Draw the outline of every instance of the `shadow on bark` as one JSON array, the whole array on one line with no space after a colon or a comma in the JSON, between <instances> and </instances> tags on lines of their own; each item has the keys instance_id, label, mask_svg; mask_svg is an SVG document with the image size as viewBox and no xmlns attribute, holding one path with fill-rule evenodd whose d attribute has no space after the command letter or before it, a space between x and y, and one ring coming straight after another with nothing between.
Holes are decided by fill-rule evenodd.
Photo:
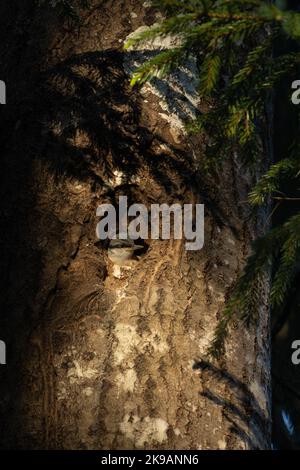
<instances>
[{"instance_id":1,"label":"shadow on bark","mask_svg":"<svg viewBox=\"0 0 300 470\"><path fill-rule=\"evenodd\" d=\"M195 363L193 369L201 371L203 379L202 381L204 389L200 394L223 409L223 415L230 424L230 433L235 434L245 442L248 448L253 449L251 450L260 448L259 444L261 434L263 439L270 433L269 427L270 423L266 417L264 412L254 395L247 386L233 375L222 369L218 368L208 361L203 360ZM226 398L211 391L210 389L218 390L218 385L226 385ZM252 431L251 435L245 430L249 429ZM228 391L231 396L228 400Z\"/></svg>"},{"instance_id":2,"label":"shadow on bark","mask_svg":"<svg viewBox=\"0 0 300 470\"><path fill-rule=\"evenodd\" d=\"M182 188L185 186L199 194L208 211L219 225L229 224L227 219L213 194L212 188L200 175L191 152L182 150L183 146L174 144L164 138L154 129L150 129L143 120L140 91L130 88L129 78L124 69L124 61L125 53L113 50L98 52L90 52L74 56L43 73L33 97L28 100L27 120L35 131L31 139L34 144L34 157L42 160L48 165L55 175L91 182L94 191L106 188L106 192L101 195L110 198L113 204L121 191L126 192L130 203L137 201L138 194L143 202L143 195L138 193L138 185L129 181L141 170L146 168L151 176L161 186L163 196L182 199ZM182 102L188 102L189 109L193 106L184 95L170 89L170 86L156 79L156 86L165 96L172 95L173 103L169 100L168 105L171 111L180 110ZM117 188L111 188L109 181L117 170L123 174L123 183ZM130 61L134 61L135 53L126 53ZM152 199L149 193L145 198Z\"/></svg>"}]
</instances>

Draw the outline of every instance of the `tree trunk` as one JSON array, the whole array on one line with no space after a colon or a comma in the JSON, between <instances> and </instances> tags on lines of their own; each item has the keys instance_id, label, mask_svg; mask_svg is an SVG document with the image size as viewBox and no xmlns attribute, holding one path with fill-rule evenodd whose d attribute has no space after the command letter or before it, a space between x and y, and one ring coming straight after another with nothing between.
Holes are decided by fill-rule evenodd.
<instances>
[{"instance_id":1,"label":"tree trunk","mask_svg":"<svg viewBox=\"0 0 300 470\"><path fill-rule=\"evenodd\" d=\"M156 13L136 0L92 2L91 10L82 10L82 25L70 25L47 10L39 12L28 2L14 0L1 5L1 44L9 43L1 53L1 66L8 89L8 105L1 109L3 162L2 171L2 258L3 262L1 340L7 341L8 365L1 367L1 405L6 434L1 436L2 448L65 449L249 449L270 447L270 387L269 312L265 301L268 285L262 287L262 305L257 327L232 329L227 342L226 355L217 363L205 362L204 357L223 307L249 252L250 242L261 229L260 224L249 221L245 200L252 179L231 155L216 175L204 176L201 167L204 139L185 136L182 120L206 108L196 98L192 62L168 80L135 91L129 87L129 72L147 51L123 52L124 39L139 27L153 23ZM147 240L144 252L130 269L116 268L109 262L105 245L96 239L97 206L105 202L117 203L119 195L127 195L130 203L205 203L205 245L201 251L187 252L182 240Z\"/></svg>"}]
</instances>

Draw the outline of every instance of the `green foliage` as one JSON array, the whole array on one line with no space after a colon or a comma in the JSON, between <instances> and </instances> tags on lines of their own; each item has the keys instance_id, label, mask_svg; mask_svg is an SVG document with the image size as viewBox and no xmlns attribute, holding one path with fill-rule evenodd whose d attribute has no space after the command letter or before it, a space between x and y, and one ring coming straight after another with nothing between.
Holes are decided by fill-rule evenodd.
<instances>
[{"instance_id":1,"label":"green foliage","mask_svg":"<svg viewBox=\"0 0 300 470\"><path fill-rule=\"evenodd\" d=\"M265 16L259 15L257 10L259 2L249 1L202 1L196 0L187 2L168 0L163 0L159 6L167 16L162 22L130 39L126 45L127 48L161 37L175 35L178 43L176 49L162 52L136 70L131 84L142 84L156 76L167 75L190 55L197 56L199 63L199 93L205 97L217 98L217 105L209 115L201 115L194 121L188 124L189 131L202 132L216 136L210 147L208 160L212 163L212 154L218 155L217 160L223 160L228 154L229 148L235 149L236 145L242 145L244 149L241 153L246 161L254 161L261 151L262 138L255 130L264 118L264 101L272 85L272 80L266 78L273 77L272 45L277 29L273 28L269 35L266 34L266 26L273 23L273 17L269 18L266 11ZM220 132L212 133L212 126ZM254 46L249 50L249 42ZM223 145L225 137L228 145ZM280 79L280 72L276 74Z\"/></svg>"},{"instance_id":2,"label":"green foliage","mask_svg":"<svg viewBox=\"0 0 300 470\"><path fill-rule=\"evenodd\" d=\"M183 52L180 48L175 48L163 52L157 57L151 59L140 67L139 72L133 73L131 84L133 86L138 83L140 86L154 76L161 78L170 73L181 61L182 56Z\"/></svg>"},{"instance_id":3,"label":"green foliage","mask_svg":"<svg viewBox=\"0 0 300 470\"><path fill-rule=\"evenodd\" d=\"M200 79L199 92L203 96L207 95L211 95L217 85L218 81L220 77L221 65L221 58L219 54L215 52L215 54L207 56L203 62L202 67L203 73Z\"/></svg>"},{"instance_id":4,"label":"green foliage","mask_svg":"<svg viewBox=\"0 0 300 470\"><path fill-rule=\"evenodd\" d=\"M292 41L299 46L300 36L300 14L292 11L283 11L269 1L246 0L154 0L152 4L163 12L164 20L130 39L125 47L134 47L161 37L173 37L176 48L161 51L133 73L132 85L140 85L154 77L168 74L191 56L196 57L199 65L199 92L203 101L207 100L209 110L187 124L189 132L200 132L210 137L206 150L206 168L216 164L236 152L245 164L254 165L267 153L267 105L283 79L298 71L300 62L300 52L282 52L284 48L274 54L274 45ZM272 274L270 302L274 308L283 304L297 271L300 259L300 214L287 216L281 224L269 230L266 235L256 241L243 273L226 305L209 352L218 357L224 350L224 344L230 322L235 319L248 325L258 318L262 288L268 276ZM300 148L298 140L289 155L271 166L259 180L249 196L249 202L254 206L264 205L271 197L283 203L294 200L280 193L282 183L298 179L300 174Z\"/></svg>"},{"instance_id":5,"label":"green foliage","mask_svg":"<svg viewBox=\"0 0 300 470\"><path fill-rule=\"evenodd\" d=\"M280 226L272 229L264 236L255 241L253 245L253 253L248 259L243 273L239 279L231 296L223 312L222 318L216 329L214 338L208 352L211 356L219 358L224 352L224 343L228 333L228 326L233 317L240 320L248 326L257 320L259 311L261 307L261 295L263 287L271 269L277 260L277 268L272 285L270 298L271 306L277 306L282 304L288 292L289 287L296 273L296 266L300 259L300 216L299 213Z\"/></svg>"},{"instance_id":6,"label":"green foliage","mask_svg":"<svg viewBox=\"0 0 300 470\"><path fill-rule=\"evenodd\" d=\"M270 169L261 177L259 181L249 195L249 199L252 205L261 205L265 203L268 196L277 192L279 187L281 186L281 181L292 178L298 178L300 174L300 162L299 158L294 157L292 158L286 158L282 160L275 164L271 165Z\"/></svg>"},{"instance_id":7,"label":"green foliage","mask_svg":"<svg viewBox=\"0 0 300 470\"><path fill-rule=\"evenodd\" d=\"M274 5L270 4L270 2L262 2L259 12L266 20L273 21L281 23L283 29L286 34L291 38L300 39L300 14L295 12L287 11L285 12L281 10Z\"/></svg>"},{"instance_id":8,"label":"green foliage","mask_svg":"<svg viewBox=\"0 0 300 470\"><path fill-rule=\"evenodd\" d=\"M271 305L275 307L282 304L287 294L288 290L297 271L297 265L300 259L300 214L297 214L289 219L282 227L281 230L284 236L280 250L280 257L272 285L271 294Z\"/></svg>"}]
</instances>

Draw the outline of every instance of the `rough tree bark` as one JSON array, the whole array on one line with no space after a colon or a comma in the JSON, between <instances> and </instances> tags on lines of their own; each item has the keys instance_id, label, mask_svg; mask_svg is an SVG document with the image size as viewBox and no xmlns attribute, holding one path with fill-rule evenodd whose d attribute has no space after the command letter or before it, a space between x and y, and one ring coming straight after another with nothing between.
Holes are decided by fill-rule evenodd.
<instances>
[{"instance_id":1,"label":"rough tree bark","mask_svg":"<svg viewBox=\"0 0 300 470\"><path fill-rule=\"evenodd\" d=\"M2 234L1 256L3 263L1 336L8 344L8 365L1 369L2 448L63 449L231 449L268 448L270 444L270 405L269 312L264 302L267 286L263 286L260 318L256 328L231 330L226 354L218 364L205 363L203 358L225 301L249 252L250 242L260 229L259 223L249 222L245 200L251 179L233 156L214 176L204 177L201 171L202 140L184 135L181 119L203 105L193 99L192 76L187 69L170 81L146 87L140 92L129 87L128 72L137 58L134 52L123 53L123 41L133 31L156 20L154 12L137 0L93 2L91 10L82 11L82 25L69 27L49 12L38 12L31 3L14 0L1 5L1 44L8 44L1 52L1 69L8 86L8 105L1 112L2 132ZM204 249L198 252L187 252L182 241L149 240L142 256L132 269L118 271L108 262L105 246L95 239L96 207L103 202L116 202L119 195L127 195L130 202L154 203L197 202L206 204Z\"/></svg>"}]
</instances>

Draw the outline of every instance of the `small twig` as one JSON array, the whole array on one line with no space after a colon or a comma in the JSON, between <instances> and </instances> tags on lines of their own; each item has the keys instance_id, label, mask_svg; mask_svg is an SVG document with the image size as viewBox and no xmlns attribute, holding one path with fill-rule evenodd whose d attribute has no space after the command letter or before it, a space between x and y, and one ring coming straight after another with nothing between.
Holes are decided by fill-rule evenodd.
<instances>
[{"instance_id":1,"label":"small twig","mask_svg":"<svg viewBox=\"0 0 300 470\"><path fill-rule=\"evenodd\" d=\"M275 200L282 201L290 201L295 202L293 201L299 202L300 200L300 198L286 197L277 197L273 196L274 201Z\"/></svg>"},{"instance_id":2,"label":"small twig","mask_svg":"<svg viewBox=\"0 0 300 470\"><path fill-rule=\"evenodd\" d=\"M240 15L228 13L220 13L216 12L216 13L207 12L203 12L203 16L205 15L209 17L209 18L213 18L229 20L238 20L236 21L243 20L254 20L262 22L266 22L266 19L256 15L252 15L242 14Z\"/></svg>"},{"instance_id":3,"label":"small twig","mask_svg":"<svg viewBox=\"0 0 300 470\"><path fill-rule=\"evenodd\" d=\"M271 220L271 219L277 210L279 208L282 201L279 201L275 206L269 215L266 221L265 226L266 227L269 223Z\"/></svg>"}]
</instances>

